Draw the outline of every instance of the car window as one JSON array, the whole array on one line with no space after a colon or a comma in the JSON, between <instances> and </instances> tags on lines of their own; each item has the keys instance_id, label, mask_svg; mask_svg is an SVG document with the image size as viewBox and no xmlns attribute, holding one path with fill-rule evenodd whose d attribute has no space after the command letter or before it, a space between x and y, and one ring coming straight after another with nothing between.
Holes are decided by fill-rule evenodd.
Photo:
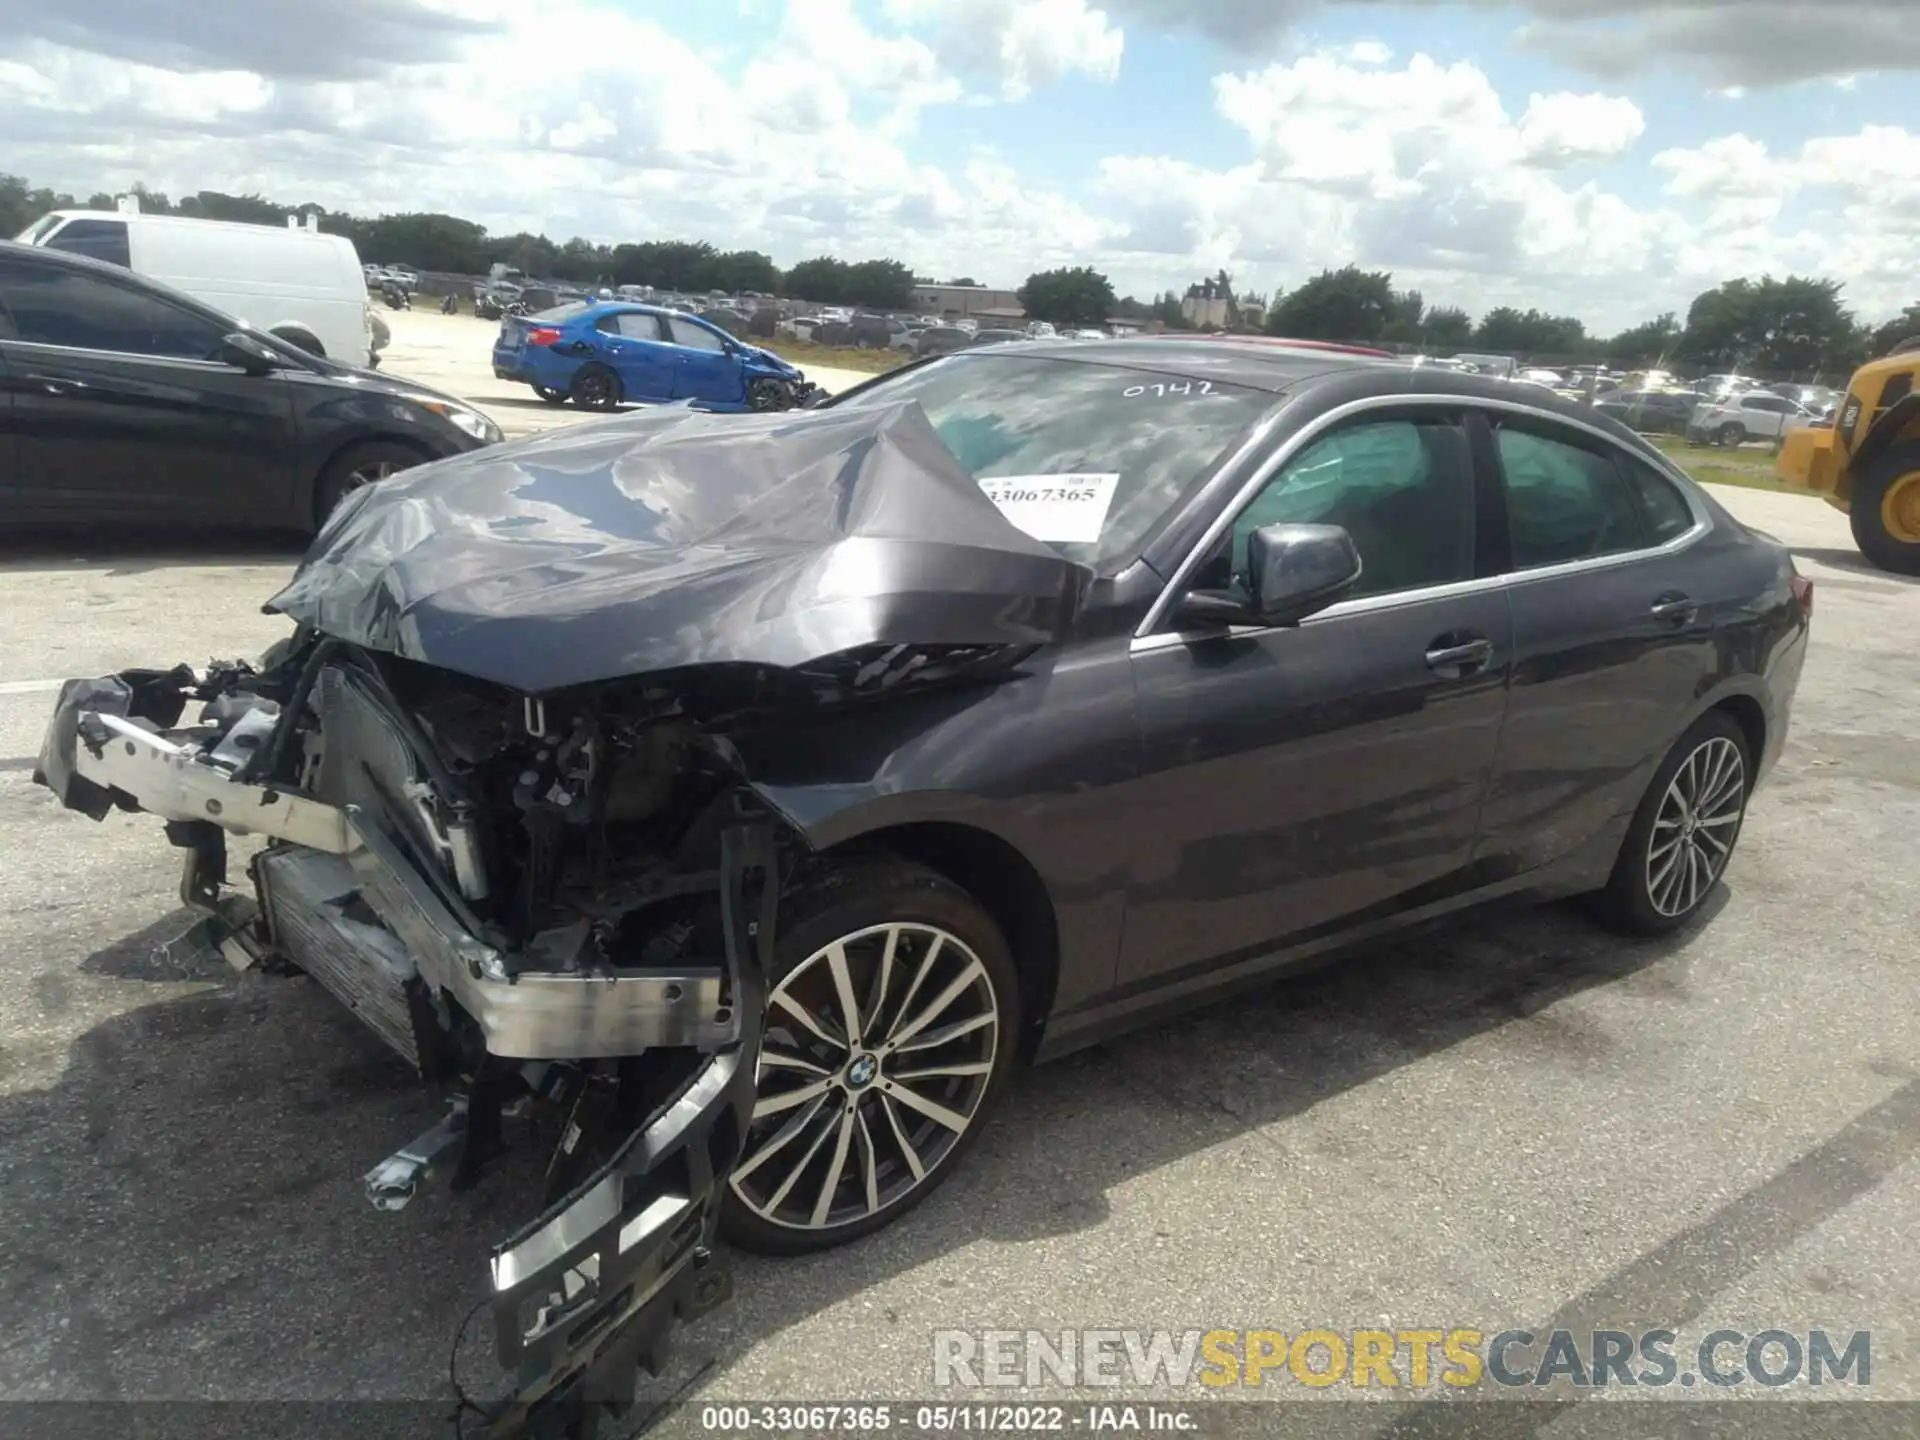
<instances>
[{"instance_id":1,"label":"car window","mask_svg":"<svg viewBox=\"0 0 1920 1440\"><path fill-rule=\"evenodd\" d=\"M588 307L585 302L576 301L550 307L528 315L528 319L539 324L548 325L559 325L583 313Z\"/></svg>"},{"instance_id":2,"label":"car window","mask_svg":"<svg viewBox=\"0 0 1920 1440\"><path fill-rule=\"evenodd\" d=\"M631 312L618 315L618 331L624 338L647 341L661 341L662 335L658 317L650 314Z\"/></svg>"},{"instance_id":3,"label":"car window","mask_svg":"<svg viewBox=\"0 0 1920 1440\"><path fill-rule=\"evenodd\" d=\"M4 306L17 339L33 343L149 356L205 360L215 357L228 328L134 287L55 264L32 264L0 258L0 306Z\"/></svg>"},{"instance_id":4,"label":"car window","mask_svg":"<svg viewBox=\"0 0 1920 1440\"><path fill-rule=\"evenodd\" d=\"M725 348L723 339L716 332L683 317L669 316L668 320L672 344L712 352L722 352Z\"/></svg>"},{"instance_id":5,"label":"car window","mask_svg":"<svg viewBox=\"0 0 1920 1440\"><path fill-rule=\"evenodd\" d=\"M1684 534L1696 524L1693 510L1677 485L1642 462L1621 455L1619 463L1635 499L1647 534L1655 544L1663 544Z\"/></svg>"},{"instance_id":6,"label":"car window","mask_svg":"<svg viewBox=\"0 0 1920 1440\"><path fill-rule=\"evenodd\" d=\"M1498 427L1497 442L1504 475L1514 569L1525 570L1632 550L1644 544L1632 499L1609 454L1569 439L1558 439L1507 423Z\"/></svg>"},{"instance_id":7,"label":"car window","mask_svg":"<svg viewBox=\"0 0 1920 1440\"><path fill-rule=\"evenodd\" d=\"M128 224L123 221L88 219L76 219L70 221L46 242L46 248L79 254L131 269Z\"/></svg>"},{"instance_id":8,"label":"car window","mask_svg":"<svg viewBox=\"0 0 1920 1440\"><path fill-rule=\"evenodd\" d=\"M1136 553L1150 532L1279 397L1273 392L1187 375L1002 351L964 349L882 381L834 407L856 409L916 401L956 460L977 479L1113 476L1096 540L1076 540L1039 536L1070 559L1096 567Z\"/></svg>"},{"instance_id":9,"label":"car window","mask_svg":"<svg viewBox=\"0 0 1920 1440\"><path fill-rule=\"evenodd\" d=\"M1363 563L1360 583L1348 594L1356 598L1473 579L1475 572L1475 502L1469 445L1459 423L1437 416L1432 420L1395 419L1361 422L1318 439L1292 459L1236 520L1232 532L1231 573L1234 589L1244 591L1248 538L1254 530L1276 523L1338 524L1352 536Z\"/></svg>"},{"instance_id":10,"label":"car window","mask_svg":"<svg viewBox=\"0 0 1920 1440\"><path fill-rule=\"evenodd\" d=\"M1773 413L1784 413L1793 408L1789 401L1775 397L1767 396L1753 396L1742 400L1742 408Z\"/></svg>"}]
</instances>

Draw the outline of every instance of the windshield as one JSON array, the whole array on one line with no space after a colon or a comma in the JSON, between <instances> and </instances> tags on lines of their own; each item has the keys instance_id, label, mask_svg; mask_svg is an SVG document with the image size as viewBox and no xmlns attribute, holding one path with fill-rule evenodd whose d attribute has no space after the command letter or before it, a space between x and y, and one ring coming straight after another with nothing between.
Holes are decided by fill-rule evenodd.
<instances>
[{"instance_id":1,"label":"windshield","mask_svg":"<svg viewBox=\"0 0 1920 1440\"><path fill-rule=\"evenodd\" d=\"M62 223L64 217L55 212L44 216L19 233L15 238L18 243L35 244L50 231Z\"/></svg>"},{"instance_id":2,"label":"windshield","mask_svg":"<svg viewBox=\"0 0 1920 1440\"><path fill-rule=\"evenodd\" d=\"M1274 392L1159 371L1057 358L962 353L919 367L840 402L847 409L918 401L946 446L978 481L994 500L1014 523L1072 560L1098 568L1136 553L1155 525L1277 398Z\"/></svg>"}]
</instances>

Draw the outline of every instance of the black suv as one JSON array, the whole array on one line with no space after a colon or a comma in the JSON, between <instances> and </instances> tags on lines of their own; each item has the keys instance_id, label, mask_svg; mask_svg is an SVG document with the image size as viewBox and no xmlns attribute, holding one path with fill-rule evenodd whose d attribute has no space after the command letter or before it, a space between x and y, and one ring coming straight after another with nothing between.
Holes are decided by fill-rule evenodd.
<instances>
[{"instance_id":1,"label":"black suv","mask_svg":"<svg viewBox=\"0 0 1920 1440\"><path fill-rule=\"evenodd\" d=\"M0 440L0 523L100 522L172 519L303 530L315 528L347 491L419 463L474 449L502 438L493 421L471 405L423 386L315 356L269 336L164 285L101 261L0 241L0 378L10 422Z\"/></svg>"}]
</instances>

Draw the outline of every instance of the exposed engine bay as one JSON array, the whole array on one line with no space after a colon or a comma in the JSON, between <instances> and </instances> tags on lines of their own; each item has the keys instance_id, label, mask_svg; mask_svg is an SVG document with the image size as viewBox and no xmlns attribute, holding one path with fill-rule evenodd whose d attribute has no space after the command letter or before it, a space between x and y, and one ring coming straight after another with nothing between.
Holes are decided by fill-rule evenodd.
<instances>
[{"instance_id":1,"label":"exposed engine bay","mask_svg":"<svg viewBox=\"0 0 1920 1440\"><path fill-rule=\"evenodd\" d=\"M114 809L154 812L184 856L181 898L215 918L221 951L236 966L304 974L316 980L447 1100L445 1118L370 1168L362 1183L376 1209L400 1210L437 1174L461 1191L479 1182L507 1147L508 1119L536 1111L551 1119L543 1213L495 1249L491 1278L496 1352L518 1387L485 1434L525 1435L536 1418L628 1403L674 1322L718 1302L727 1282L710 1249L723 1187L751 1118L764 986L782 881L807 857L804 839L754 793L729 736L934 681L1001 675L1027 652L1008 646L872 647L793 670L725 665L532 696L302 630L255 665L235 662L66 683L37 776L70 807L99 819ZM230 886L228 835L265 840L246 866L250 887Z\"/></svg>"}]
</instances>

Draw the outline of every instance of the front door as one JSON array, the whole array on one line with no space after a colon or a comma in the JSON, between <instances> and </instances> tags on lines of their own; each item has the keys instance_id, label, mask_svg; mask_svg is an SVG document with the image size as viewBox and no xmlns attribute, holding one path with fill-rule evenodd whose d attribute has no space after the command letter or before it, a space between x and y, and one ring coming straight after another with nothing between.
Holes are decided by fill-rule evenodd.
<instances>
[{"instance_id":1,"label":"front door","mask_svg":"<svg viewBox=\"0 0 1920 1440\"><path fill-rule=\"evenodd\" d=\"M1653 769L1675 740L1674 717L1687 714L1719 668L1713 632L1738 595L1717 590L1714 567L1692 553L1688 542L1700 523L1680 488L1600 437L1546 420L1495 417L1495 443L1502 470L1513 563L1514 667L1509 706L1483 827L1482 856L1506 871L1527 871L1572 854L1636 807Z\"/></svg>"},{"instance_id":2,"label":"front door","mask_svg":"<svg viewBox=\"0 0 1920 1440\"><path fill-rule=\"evenodd\" d=\"M711 404L738 404L744 399L744 383L739 363L730 351L725 338L720 332L683 316L667 316L672 344L676 354L677 370L673 398Z\"/></svg>"},{"instance_id":3,"label":"front door","mask_svg":"<svg viewBox=\"0 0 1920 1440\"><path fill-rule=\"evenodd\" d=\"M624 398L639 401L663 401L673 398L680 351L665 341L659 316L641 311L625 311L602 316L596 322L595 342L599 358L617 373Z\"/></svg>"},{"instance_id":4,"label":"front door","mask_svg":"<svg viewBox=\"0 0 1920 1440\"><path fill-rule=\"evenodd\" d=\"M1295 627L1248 630L1210 637L1170 632L1136 639L1133 669L1143 742L1137 848L1120 971L1123 986L1171 982L1469 889L1479 815L1497 747L1511 653L1509 602L1481 537L1483 509L1461 414L1404 408L1363 416L1313 442L1286 465L1233 523L1230 543L1196 572L1196 586L1240 585L1248 533L1277 522L1338 523L1354 537L1365 572L1350 598Z\"/></svg>"},{"instance_id":5,"label":"front door","mask_svg":"<svg viewBox=\"0 0 1920 1440\"><path fill-rule=\"evenodd\" d=\"M0 258L0 334L14 430L18 504L25 509L112 519L167 514L254 520L282 520L292 512L294 429L292 398L283 376L247 374L216 359L226 329L215 319L128 282L18 254Z\"/></svg>"}]
</instances>

